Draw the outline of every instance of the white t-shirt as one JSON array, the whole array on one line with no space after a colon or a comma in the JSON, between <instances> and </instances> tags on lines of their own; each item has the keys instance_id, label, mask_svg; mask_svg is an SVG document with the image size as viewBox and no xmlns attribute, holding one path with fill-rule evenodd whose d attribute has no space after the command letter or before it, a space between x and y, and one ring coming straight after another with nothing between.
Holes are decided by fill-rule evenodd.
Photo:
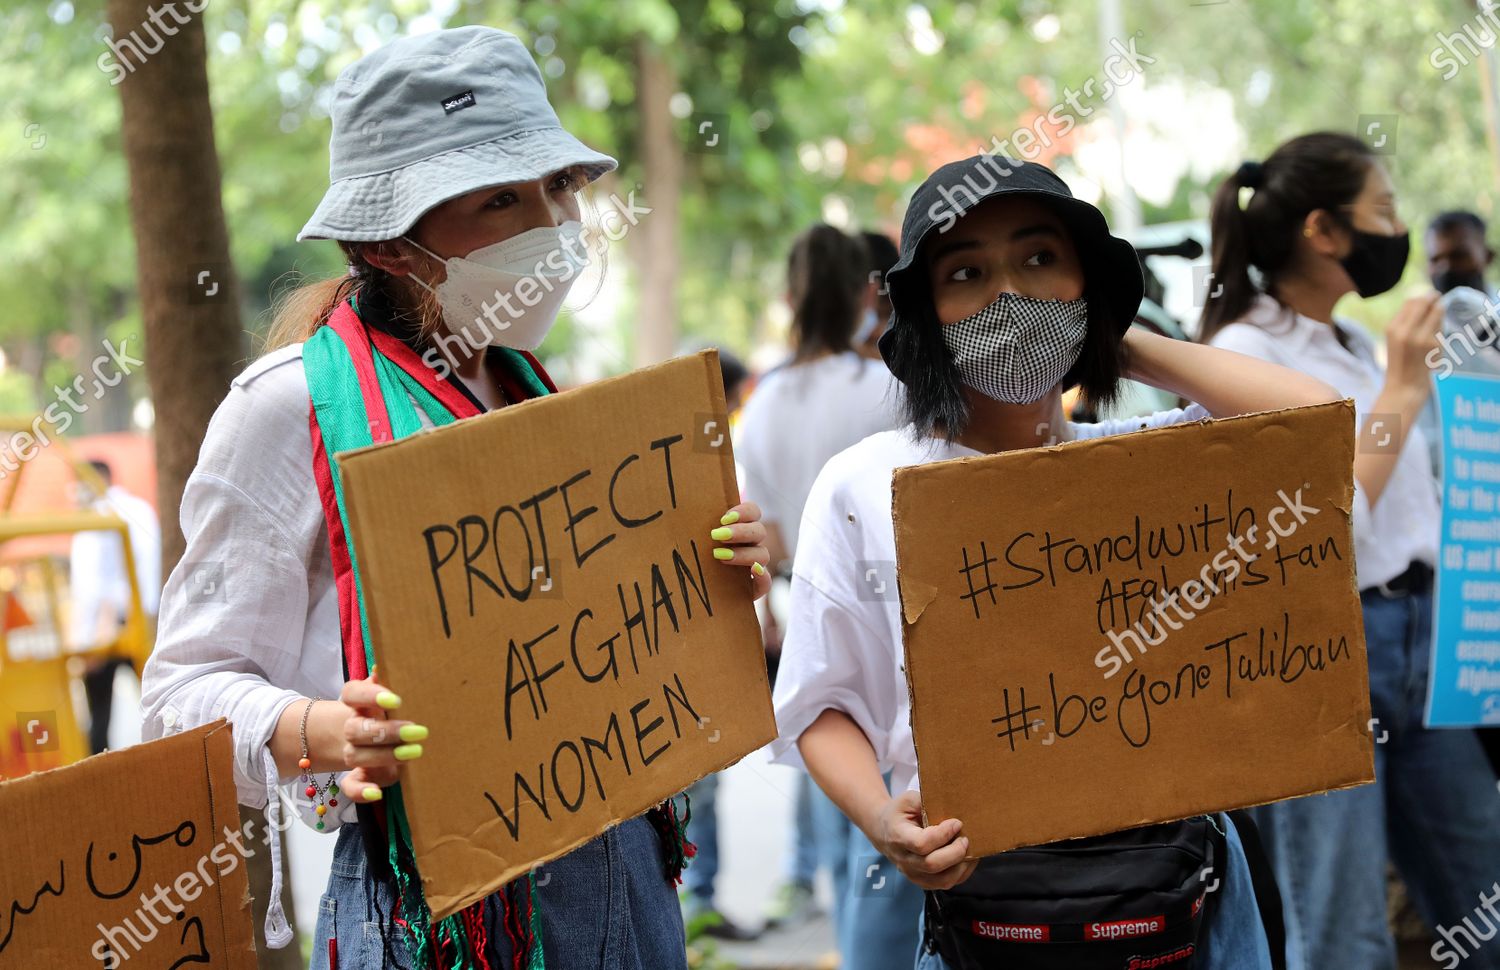
<instances>
[{"instance_id":1,"label":"white t-shirt","mask_svg":"<svg viewBox=\"0 0 1500 970\"><path fill-rule=\"evenodd\" d=\"M1355 401L1357 426L1362 427L1384 385L1384 373L1375 356L1375 346L1369 335L1353 322L1337 320L1330 326L1283 308L1270 297L1261 296L1242 321L1225 326L1210 344L1281 365L1319 378ZM1363 589L1386 582L1403 573L1414 560L1435 566L1440 527L1440 496L1430 463L1428 442L1419 425L1409 430L1394 470L1373 509L1356 480L1353 519L1358 584ZM1378 446L1381 429L1373 425L1368 440L1361 434L1360 446ZM1335 327L1352 349L1340 344Z\"/></svg>"},{"instance_id":2,"label":"white t-shirt","mask_svg":"<svg viewBox=\"0 0 1500 970\"><path fill-rule=\"evenodd\" d=\"M777 524L790 557L795 553L803 508L817 475L831 457L873 433L896 428L900 423L898 385L882 362L866 359L851 351L777 369L764 376L743 409L735 445L737 459L744 469L743 497L760 505L764 522Z\"/></svg>"},{"instance_id":3,"label":"white t-shirt","mask_svg":"<svg viewBox=\"0 0 1500 970\"><path fill-rule=\"evenodd\" d=\"M801 765L796 741L823 710L840 709L858 724L872 744L882 773L890 773L893 793L917 787L917 764L910 726L910 704L904 672L900 609L895 580L895 541L891 507L891 475L896 468L978 455L977 451L941 438L915 439L907 428L873 435L832 458L819 475L806 504L792 583L791 607L774 697L779 737L770 747L773 762ZM1096 424L1069 424L1072 439L1088 439L1209 418L1203 407L1196 406Z\"/></svg>"},{"instance_id":4,"label":"white t-shirt","mask_svg":"<svg viewBox=\"0 0 1500 970\"><path fill-rule=\"evenodd\" d=\"M76 650L102 646L118 635L130 598L129 580L125 567L123 544L119 532L98 530L76 533L71 544L69 577L71 593L70 640ZM160 593L160 533L157 515L150 503L112 484L101 499L91 505L94 512L116 515L126 523L141 606L146 617L157 615Z\"/></svg>"}]
</instances>

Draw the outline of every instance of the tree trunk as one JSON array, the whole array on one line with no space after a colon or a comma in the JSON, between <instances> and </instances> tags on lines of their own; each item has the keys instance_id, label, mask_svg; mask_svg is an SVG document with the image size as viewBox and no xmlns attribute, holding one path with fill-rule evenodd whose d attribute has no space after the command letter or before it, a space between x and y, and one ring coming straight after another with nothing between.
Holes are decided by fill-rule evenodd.
<instances>
[{"instance_id":1,"label":"tree trunk","mask_svg":"<svg viewBox=\"0 0 1500 970\"><path fill-rule=\"evenodd\" d=\"M244 357L235 278L231 266L207 81L205 32L199 15L178 16L186 5L153 7L151 0L108 0L108 15L114 31L114 82L119 87L122 105L122 140L129 173L131 222L135 241L149 384L154 403L163 574L180 560L184 545L177 514L184 484L194 465L209 420ZM298 941L277 952L265 947L262 919L269 878L269 852L257 852L248 859L251 891L256 898L254 930L261 970L292 970L303 965ZM125 353L140 353L138 341L125 347ZM283 898L288 913L293 912L289 891Z\"/></svg>"},{"instance_id":2,"label":"tree trunk","mask_svg":"<svg viewBox=\"0 0 1500 970\"><path fill-rule=\"evenodd\" d=\"M161 49L139 61L127 49L121 61L135 67L118 85L123 108L122 140L129 171L130 205L136 248L149 383L156 411L156 437L164 571L175 565L184 547L176 516L184 483L193 466L208 422L244 357L238 308L220 192L220 177L206 75L205 38L201 18L193 14L183 26L157 13L164 27L153 26L148 0L109 0L108 8L116 40L128 35L147 48L155 37Z\"/></svg>"},{"instance_id":3,"label":"tree trunk","mask_svg":"<svg viewBox=\"0 0 1500 970\"><path fill-rule=\"evenodd\" d=\"M644 173L643 204L652 207L629 236L628 245L639 282L637 314L633 330L636 367L665 360L675 352L678 340L678 323L675 299L679 273L679 208L684 165L682 144L669 109L669 100L678 88L674 71L657 46L644 36L636 40L636 87L640 126L639 150Z\"/></svg>"}]
</instances>

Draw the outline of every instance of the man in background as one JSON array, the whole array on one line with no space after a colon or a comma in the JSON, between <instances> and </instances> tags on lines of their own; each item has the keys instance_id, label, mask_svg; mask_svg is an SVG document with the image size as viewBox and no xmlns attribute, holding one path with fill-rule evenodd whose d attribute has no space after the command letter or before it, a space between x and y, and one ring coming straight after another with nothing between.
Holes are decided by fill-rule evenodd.
<instances>
[{"instance_id":1,"label":"man in background","mask_svg":"<svg viewBox=\"0 0 1500 970\"><path fill-rule=\"evenodd\" d=\"M119 638L129 614L131 593L121 537L118 532L101 530L75 533L70 551L71 637L75 650L93 649L113 643ZM78 504L85 510L117 516L126 522L142 610L149 626L154 624L160 597L160 534L157 516L151 504L113 484L112 468L101 460L89 463L104 485L102 494L91 484L79 482ZM121 656L92 661L83 679L90 716L89 739L93 754L106 750L116 670L131 663Z\"/></svg>"},{"instance_id":2,"label":"man in background","mask_svg":"<svg viewBox=\"0 0 1500 970\"><path fill-rule=\"evenodd\" d=\"M1491 297L1495 296L1494 290L1486 283L1485 274L1495 255L1486 240L1487 225L1480 216L1470 211L1454 210L1440 214L1431 220L1425 234L1424 243L1427 255L1427 271L1434 288L1445 294L1458 287L1468 287Z\"/></svg>"},{"instance_id":3,"label":"man in background","mask_svg":"<svg viewBox=\"0 0 1500 970\"><path fill-rule=\"evenodd\" d=\"M1428 275L1433 287L1441 293L1444 313L1440 342L1449 371L1500 377L1500 333L1496 333L1497 314L1500 310L1500 294L1485 280L1485 274L1495 255L1486 240L1487 225L1479 215L1463 209L1440 213L1430 221L1424 236ZM1427 439L1431 468L1440 482L1443 476L1442 431L1436 395L1431 396L1417 420ZM1500 748L1494 756L1500 765Z\"/></svg>"}]
</instances>

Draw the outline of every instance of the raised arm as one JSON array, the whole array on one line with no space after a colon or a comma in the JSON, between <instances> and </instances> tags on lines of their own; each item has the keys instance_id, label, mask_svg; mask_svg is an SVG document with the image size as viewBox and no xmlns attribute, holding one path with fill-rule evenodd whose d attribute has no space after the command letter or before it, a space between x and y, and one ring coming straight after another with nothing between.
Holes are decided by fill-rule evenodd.
<instances>
[{"instance_id":1,"label":"raised arm","mask_svg":"<svg viewBox=\"0 0 1500 970\"><path fill-rule=\"evenodd\" d=\"M1344 396L1321 380L1280 365L1219 348L1162 337L1132 328L1124 338L1129 357L1127 377L1169 391L1201 405L1215 418L1337 401Z\"/></svg>"},{"instance_id":2,"label":"raised arm","mask_svg":"<svg viewBox=\"0 0 1500 970\"><path fill-rule=\"evenodd\" d=\"M1430 362L1442 326L1443 310L1438 294L1434 291L1405 300L1386 330L1387 356L1386 379L1381 391L1362 423L1361 440L1365 426L1378 421L1383 425L1369 429L1378 439L1389 437L1388 447L1357 449L1354 474L1370 505L1377 503L1397 464L1410 432L1414 428L1431 392Z\"/></svg>"}]
</instances>

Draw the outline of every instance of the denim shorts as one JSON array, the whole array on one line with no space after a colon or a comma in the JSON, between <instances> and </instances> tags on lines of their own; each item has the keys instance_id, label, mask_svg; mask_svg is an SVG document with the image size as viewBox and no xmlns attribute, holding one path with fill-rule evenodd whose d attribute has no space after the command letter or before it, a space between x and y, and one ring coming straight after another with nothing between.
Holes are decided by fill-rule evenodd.
<instances>
[{"instance_id":1,"label":"denim shorts","mask_svg":"<svg viewBox=\"0 0 1500 970\"><path fill-rule=\"evenodd\" d=\"M644 817L626 822L537 870L544 958L549 970L686 970L684 926L674 885L665 876L663 851L657 833ZM395 887L368 877L364 848L357 825L340 828L326 894L320 899L311 970L412 970L399 929L391 922ZM496 894L485 901L487 956L492 966L510 967L512 954L502 920L500 898ZM330 964L329 940L336 941L338 964Z\"/></svg>"}]
</instances>

